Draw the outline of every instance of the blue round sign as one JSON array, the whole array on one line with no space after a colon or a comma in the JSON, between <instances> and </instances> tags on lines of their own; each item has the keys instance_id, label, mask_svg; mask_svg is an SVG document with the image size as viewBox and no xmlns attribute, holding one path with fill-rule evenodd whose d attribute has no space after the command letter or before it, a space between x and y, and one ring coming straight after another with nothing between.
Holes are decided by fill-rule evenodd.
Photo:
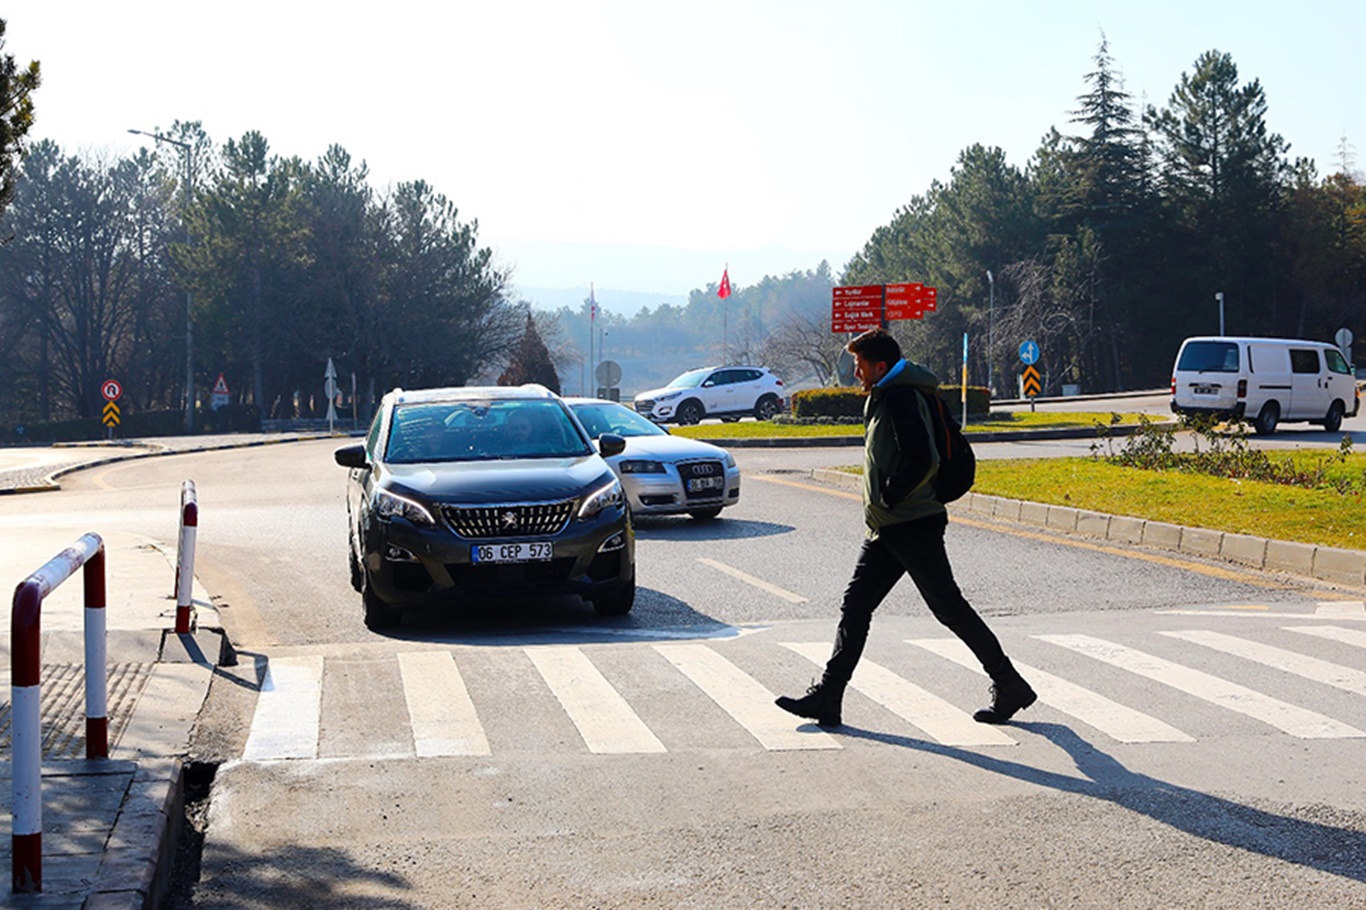
<instances>
[{"instance_id":1,"label":"blue round sign","mask_svg":"<svg viewBox=\"0 0 1366 910\"><path fill-rule=\"evenodd\" d=\"M1027 365L1032 365L1039 359L1040 349L1038 345L1032 340L1027 340L1020 345L1019 352L1020 360Z\"/></svg>"}]
</instances>

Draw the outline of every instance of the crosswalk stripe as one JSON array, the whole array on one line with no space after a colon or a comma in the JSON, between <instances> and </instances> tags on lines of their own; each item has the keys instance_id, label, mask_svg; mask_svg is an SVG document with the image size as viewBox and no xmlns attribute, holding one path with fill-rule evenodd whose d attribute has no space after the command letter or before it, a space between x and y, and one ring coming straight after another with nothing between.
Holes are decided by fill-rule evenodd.
<instances>
[{"instance_id":1,"label":"crosswalk stripe","mask_svg":"<svg viewBox=\"0 0 1366 910\"><path fill-rule=\"evenodd\" d=\"M1366 649L1366 631L1332 626L1297 626L1284 628L1288 631L1311 635L1328 640L1347 644Z\"/></svg>"},{"instance_id":2,"label":"crosswalk stripe","mask_svg":"<svg viewBox=\"0 0 1366 910\"><path fill-rule=\"evenodd\" d=\"M1159 634L1197 644L1252 661L1308 679L1346 690L1355 694L1366 695L1366 673L1303 654L1212 631L1191 630L1187 631L1164 631Z\"/></svg>"},{"instance_id":3,"label":"crosswalk stripe","mask_svg":"<svg viewBox=\"0 0 1366 910\"><path fill-rule=\"evenodd\" d=\"M859 662L849 685L915 726L940 743L955 746L998 745L1016 745L1017 741L994 727L974 722L969 715L945 700L899 676L882 666L865 658ZM784 646L819 665L823 665L831 649L828 642L784 643Z\"/></svg>"},{"instance_id":4,"label":"crosswalk stripe","mask_svg":"<svg viewBox=\"0 0 1366 910\"><path fill-rule=\"evenodd\" d=\"M797 728L798 720L773 704L774 694L730 662L706 646L689 644L655 644L653 648L667 659L753 736L767 749L775 751L843 748L836 740L826 733Z\"/></svg>"},{"instance_id":5,"label":"crosswalk stripe","mask_svg":"<svg viewBox=\"0 0 1366 910\"><path fill-rule=\"evenodd\" d=\"M806 597L787 590L736 568L711 558L698 558L698 562L720 571L757 588L792 603L797 604L809 602Z\"/></svg>"},{"instance_id":6,"label":"crosswalk stripe","mask_svg":"<svg viewBox=\"0 0 1366 910\"><path fill-rule=\"evenodd\" d=\"M657 753L666 751L664 746L579 648L571 646L527 647L527 654L578 730L589 750L595 753Z\"/></svg>"},{"instance_id":7,"label":"crosswalk stripe","mask_svg":"<svg viewBox=\"0 0 1366 910\"><path fill-rule=\"evenodd\" d=\"M243 759L258 761L277 759L310 759L318 757L322 680L324 661L322 655L270 659L267 664L250 732L244 750Z\"/></svg>"},{"instance_id":8,"label":"crosswalk stripe","mask_svg":"<svg viewBox=\"0 0 1366 910\"><path fill-rule=\"evenodd\" d=\"M1036 667L1016 661L1015 666L1034 688L1042 702L1099 730L1117 741L1128 743L1161 742L1195 742L1194 738L1165 722L1098 694ZM906 640L911 644L925 649L985 676L984 672L969 649L956 638Z\"/></svg>"},{"instance_id":9,"label":"crosswalk stripe","mask_svg":"<svg viewBox=\"0 0 1366 910\"><path fill-rule=\"evenodd\" d=\"M1220 678L1122 645L1085 635L1041 635L1036 638L1093 658L1164 684L1193 696L1266 723L1296 737L1311 739L1366 737L1366 733L1318 713L1302 709L1251 689Z\"/></svg>"},{"instance_id":10,"label":"crosswalk stripe","mask_svg":"<svg viewBox=\"0 0 1366 910\"><path fill-rule=\"evenodd\" d=\"M447 651L429 652L402 652L397 655L413 736L416 755L420 757L451 755L490 755L491 751L486 736L453 655Z\"/></svg>"}]
</instances>

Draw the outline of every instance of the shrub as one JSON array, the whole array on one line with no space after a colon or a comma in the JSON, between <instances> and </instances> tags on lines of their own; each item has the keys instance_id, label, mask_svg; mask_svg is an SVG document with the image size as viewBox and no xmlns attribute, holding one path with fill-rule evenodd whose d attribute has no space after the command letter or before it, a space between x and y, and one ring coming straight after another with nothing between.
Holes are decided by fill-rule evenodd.
<instances>
[{"instance_id":1,"label":"shrub","mask_svg":"<svg viewBox=\"0 0 1366 910\"><path fill-rule=\"evenodd\" d=\"M862 417L865 395L860 387L845 386L841 387L801 390L792 395L792 414L797 417ZM988 415L990 408L990 395L986 387L968 386L968 412L970 416ZM956 417L961 413L961 387L940 385L937 392L945 404Z\"/></svg>"}]
</instances>

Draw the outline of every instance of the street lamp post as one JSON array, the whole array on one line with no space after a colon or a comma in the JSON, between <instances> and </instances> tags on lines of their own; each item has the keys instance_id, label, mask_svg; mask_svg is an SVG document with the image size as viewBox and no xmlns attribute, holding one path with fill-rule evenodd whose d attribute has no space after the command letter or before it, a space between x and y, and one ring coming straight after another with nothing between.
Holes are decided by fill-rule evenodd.
<instances>
[{"instance_id":1,"label":"street lamp post","mask_svg":"<svg viewBox=\"0 0 1366 910\"><path fill-rule=\"evenodd\" d=\"M987 270L986 274L989 282L989 327L988 350L988 386L989 396L994 394L994 365L993 361L994 347L994 278L991 270Z\"/></svg>"},{"instance_id":2,"label":"street lamp post","mask_svg":"<svg viewBox=\"0 0 1366 910\"><path fill-rule=\"evenodd\" d=\"M187 283L185 295L186 303L186 383L185 428L187 434L194 434L194 371L192 293ZM191 238L189 220L189 213L192 197L193 163L193 147L191 143L179 140L154 132L147 132L136 129L129 129L128 133L150 137L159 142L164 142L176 146L184 153L186 173L184 200L185 241L188 248Z\"/></svg>"},{"instance_id":3,"label":"street lamp post","mask_svg":"<svg viewBox=\"0 0 1366 910\"><path fill-rule=\"evenodd\" d=\"M1214 294L1219 307L1219 333L1221 337L1225 334L1225 322L1224 299L1224 293L1221 291Z\"/></svg>"}]
</instances>

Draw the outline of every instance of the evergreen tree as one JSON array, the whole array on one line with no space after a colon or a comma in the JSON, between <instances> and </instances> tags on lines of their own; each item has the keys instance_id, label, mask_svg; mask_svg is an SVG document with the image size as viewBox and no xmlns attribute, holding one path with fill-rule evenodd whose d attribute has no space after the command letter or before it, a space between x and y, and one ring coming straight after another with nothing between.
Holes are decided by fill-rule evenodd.
<instances>
[{"instance_id":1,"label":"evergreen tree","mask_svg":"<svg viewBox=\"0 0 1366 910\"><path fill-rule=\"evenodd\" d=\"M14 190L14 169L23 152L23 140L33 122L33 102L30 94L40 86L40 67L37 61L30 62L27 68L20 70L12 56L0 53L0 213L4 212L12 198ZM0 19L0 51L4 49L6 25L5 20Z\"/></svg>"},{"instance_id":2,"label":"evergreen tree","mask_svg":"<svg viewBox=\"0 0 1366 910\"><path fill-rule=\"evenodd\" d=\"M559 379L549 352L537 328L535 319L529 311L526 316L525 331L514 349L508 366L498 379L498 386L514 386L530 383L539 383L559 395L561 391Z\"/></svg>"}]
</instances>

